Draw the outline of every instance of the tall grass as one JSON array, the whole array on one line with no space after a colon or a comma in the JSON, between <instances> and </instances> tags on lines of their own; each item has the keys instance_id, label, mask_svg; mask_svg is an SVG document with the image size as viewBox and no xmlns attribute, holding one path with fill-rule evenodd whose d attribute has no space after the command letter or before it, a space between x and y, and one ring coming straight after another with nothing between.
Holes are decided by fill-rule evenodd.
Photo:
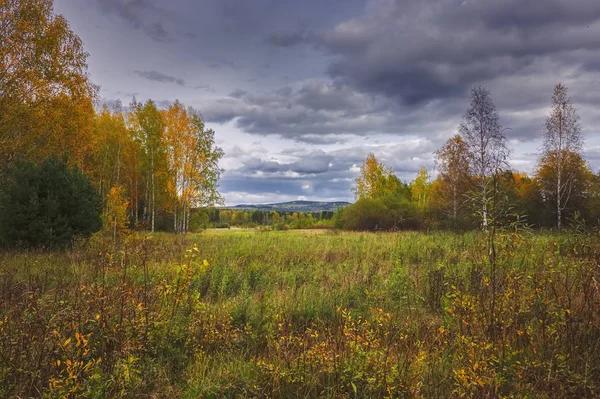
<instances>
[{"instance_id":1,"label":"tall grass","mask_svg":"<svg viewBox=\"0 0 600 399\"><path fill-rule=\"evenodd\" d=\"M210 231L188 236L157 235L132 237L116 245L98 236L68 252L9 252L0 255L0 397L336 397L598 397L600 393L600 243L596 236L502 233L497 238L497 269L492 282L485 237L476 234L424 233L340 233L320 231L239 231Z\"/></svg>"}]
</instances>

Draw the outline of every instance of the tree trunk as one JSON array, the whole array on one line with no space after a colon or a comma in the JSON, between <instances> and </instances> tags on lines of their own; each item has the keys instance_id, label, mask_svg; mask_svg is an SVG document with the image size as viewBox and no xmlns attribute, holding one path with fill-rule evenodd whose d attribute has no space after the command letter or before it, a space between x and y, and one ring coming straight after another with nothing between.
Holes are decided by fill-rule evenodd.
<instances>
[{"instance_id":1,"label":"tree trunk","mask_svg":"<svg viewBox=\"0 0 600 399\"><path fill-rule=\"evenodd\" d=\"M148 216L149 212L150 192L150 176L146 176L146 187L144 195L144 205L142 213L142 218L145 224L145 228L147 228Z\"/></svg>"},{"instance_id":2,"label":"tree trunk","mask_svg":"<svg viewBox=\"0 0 600 399\"><path fill-rule=\"evenodd\" d=\"M119 144L117 153L116 178L116 186L119 186L120 184L120 159L121 149L121 145Z\"/></svg>"},{"instance_id":3,"label":"tree trunk","mask_svg":"<svg viewBox=\"0 0 600 399\"><path fill-rule=\"evenodd\" d=\"M557 181L557 227L559 230L562 228L562 224L561 195L561 170L560 161L558 162Z\"/></svg>"},{"instance_id":4,"label":"tree trunk","mask_svg":"<svg viewBox=\"0 0 600 399\"><path fill-rule=\"evenodd\" d=\"M187 211L186 220L185 229L185 233L188 233L189 231L189 226L190 212L190 208L188 207Z\"/></svg>"},{"instance_id":5,"label":"tree trunk","mask_svg":"<svg viewBox=\"0 0 600 399\"><path fill-rule=\"evenodd\" d=\"M561 197L561 188L562 160L562 139L563 135L562 122L562 113L559 116L559 130L558 147L556 156L557 168L557 228L560 230L562 227L562 220Z\"/></svg>"},{"instance_id":6,"label":"tree trunk","mask_svg":"<svg viewBox=\"0 0 600 399\"><path fill-rule=\"evenodd\" d=\"M132 192L134 191L135 195L133 199L133 208L135 216L135 226L136 228L138 224L139 210L138 185L138 179L137 172L135 172L134 185Z\"/></svg>"},{"instance_id":7,"label":"tree trunk","mask_svg":"<svg viewBox=\"0 0 600 399\"><path fill-rule=\"evenodd\" d=\"M177 215L177 211L178 213L177 206L175 206L174 209L174 232L177 233L178 233L178 225L177 220L178 222Z\"/></svg>"},{"instance_id":8,"label":"tree trunk","mask_svg":"<svg viewBox=\"0 0 600 399\"><path fill-rule=\"evenodd\" d=\"M488 226L487 209L487 198L485 177L482 177L482 218L483 218L482 222L482 226L484 230L487 230Z\"/></svg>"},{"instance_id":9,"label":"tree trunk","mask_svg":"<svg viewBox=\"0 0 600 399\"><path fill-rule=\"evenodd\" d=\"M457 218L457 189L456 184L453 184L453 220L456 220Z\"/></svg>"},{"instance_id":10,"label":"tree trunk","mask_svg":"<svg viewBox=\"0 0 600 399\"><path fill-rule=\"evenodd\" d=\"M155 229L155 184L154 173L154 154L152 149L151 154L151 183L152 189L151 196L151 232L154 233Z\"/></svg>"}]
</instances>

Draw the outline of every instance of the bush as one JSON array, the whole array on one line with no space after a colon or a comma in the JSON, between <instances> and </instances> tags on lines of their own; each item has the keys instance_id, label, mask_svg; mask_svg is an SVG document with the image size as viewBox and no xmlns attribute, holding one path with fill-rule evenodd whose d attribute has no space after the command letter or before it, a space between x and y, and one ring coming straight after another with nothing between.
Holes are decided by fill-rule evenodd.
<instances>
[{"instance_id":1,"label":"bush","mask_svg":"<svg viewBox=\"0 0 600 399\"><path fill-rule=\"evenodd\" d=\"M371 230L383 230L414 229L419 227L420 216L417 206L413 203L404 198L395 196L388 196L380 198L361 198L355 203L339 211L335 217L335 227L347 230L356 230L360 231Z\"/></svg>"},{"instance_id":2,"label":"bush","mask_svg":"<svg viewBox=\"0 0 600 399\"><path fill-rule=\"evenodd\" d=\"M70 168L65 161L52 158L39 165L26 161L17 162L9 172L3 184L4 189L0 198L0 239L7 246L43 247L65 245L77 236L88 236L101 229L102 224L100 216L102 203L99 194L85 175L76 167Z\"/></svg>"},{"instance_id":3,"label":"bush","mask_svg":"<svg viewBox=\"0 0 600 399\"><path fill-rule=\"evenodd\" d=\"M419 210L417 204L403 197L392 196L388 196L381 199L381 200L388 210L387 214L385 216L382 228L390 230L403 229L418 229L423 216Z\"/></svg>"},{"instance_id":4,"label":"bush","mask_svg":"<svg viewBox=\"0 0 600 399\"><path fill-rule=\"evenodd\" d=\"M336 226L348 230L376 230L382 228L383 220L386 216L387 208L380 199L361 198L354 204L347 207L338 214L338 218L336 221Z\"/></svg>"}]
</instances>

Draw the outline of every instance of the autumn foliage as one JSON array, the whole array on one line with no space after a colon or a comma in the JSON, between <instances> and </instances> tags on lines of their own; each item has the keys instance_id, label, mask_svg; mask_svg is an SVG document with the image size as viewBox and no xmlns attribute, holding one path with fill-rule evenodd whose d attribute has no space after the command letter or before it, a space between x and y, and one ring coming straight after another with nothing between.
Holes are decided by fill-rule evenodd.
<instances>
[{"instance_id":1,"label":"autumn foliage","mask_svg":"<svg viewBox=\"0 0 600 399\"><path fill-rule=\"evenodd\" d=\"M6 179L14 166L30 162L38 165L54 157L63 158L87 175L103 199L104 217L107 232L127 229L172 230L183 233L189 230L191 208L212 205L221 201L217 189L220 170L217 164L223 153L214 144L214 131L205 128L198 112L177 102L167 110L159 110L151 99L142 104L134 101L127 107L117 104L112 111L106 107L95 109L98 88L89 81L87 70L87 56L80 40L63 17L54 13L52 0L1 0L0 8L0 178ZM34 227L23 226L24 232Z\"/></svg>"}]
</instances>

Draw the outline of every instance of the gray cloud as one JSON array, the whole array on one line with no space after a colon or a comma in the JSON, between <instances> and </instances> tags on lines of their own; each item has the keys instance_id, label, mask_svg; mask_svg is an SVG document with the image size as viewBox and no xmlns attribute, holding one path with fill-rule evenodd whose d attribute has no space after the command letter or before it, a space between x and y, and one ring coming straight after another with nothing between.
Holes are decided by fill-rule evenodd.
<instances>
[{"instance_id":1,"label":"gray cloud","mask_svg":"<svg viewBox=\"0 0 600 399\"><path fill-rule=\"evenodd\" d=\"M407 135L414 134L432 136L449 127L445 118L459 116L462 111L457 109L455 104L449 104L444 107L427 106L417 110L386 101L380 96L360 93L339 82L311 79L306 81L296 90L286 87L265 94L255 95L244 91L236 90L227 97L213 98L199 105L205 118L210 122L223 123L234 121L235 125L246 132L261 135L274 135L314 144L341 143L347 140L347 135L362 136L373 134L390 133ZM426 116L430 117L432 121L423 121Z\"/></svg>"},{"instance_id":2,"label":"gray cloud","mask_svg":"<svg viewBox=\"0 0 600 399\"><path fill-rule=\"evenodd\" d=\"M275 161L264 161L257 157L253 157L244 162L243 167L238 170L247 173L263 172L272 173L280 173L291 172L298 175L304 175L321 174L330 171L332 166L333 156L321 151L314 151L305 154L296 161L289 163L282 163Z\"/></svg>"},{"instance_id":3,"label":"gray cloud","mask_svg":"<svg viewBox=\"0 0 600 399\"><path fill-rule=\"evenodd\" d=\"M208 84L197 84L199 85L195 85L193 88L197 90L202 90L206 92L213 93L215 92L215 88Z\"/></svg>"},{"instance_id":4,"label":"gray cloud","mask_svg":"<svg viewBox=\"0 0 600 399\"><path fill-rule=\"evenodd\" d=\"M600 48L600 10L595 0L530 2L494 0L485 3L453 0L422 1L412 0L369 0L363 15L343 21L330 28L310 31L276 30L270 32L266 40L270 45L289 48L301 43L311 44L333 59L325 69L329 79L309 79L295 85L264 94L238 92L203 106L204 115L210 120L221 123L232 121L245 132L262 135L273 134L312 144L336 143L335 136L391 133L446 137L453 133L466 107L470 88L476 83L490 86L504 125L511 128L507 133L510 139L525 141L536 140L540 137L552 87L560 80L588 92L587 103L598 103L600 94L586 89L600 79L600 63L597 55ZM587 119L595 119L592 115L583 113ZM572 75L582 69L588 73Z\"/></svg>"},{"instance_id":5,"label":"gray cloud","mask_svg":"<svg viewBox=\"0 0 600 399\"><path fill-rule=\"evenodd\" d=\"M242 160L242 166L225 172L221 186L226 195L238 202L266 201L265 198L278 199L293 199L301 197L317 197L335 200L352 200L351 188L359 172L358 169L369 152L374 152L378 160L392 167L401 180L411 181L421 167L430 167L432 154L435 147L430 140L414 139L391 145L387 144L364 146L351 146L335 150L327 151L294 148L282 151L276 158L284 157L291 160L285 162L275 159L265 159L258 156L251 150L245 150L239 147L234 148L235 157ZM247 198L242 194L247 193Z\"/></svg>"},{"instance_id":6,"label":"gray cloud","mask_svg":"<svg viewBox=\"0 0 600 399\"><path fill-rule=\"evenodd\" d=\"M298 44L303 42L305 38L303 32L287 31L272 31L267 35L266 40L269 44L276 46L283 47L290 47Z\"/></svg>"},{"instance_id":7,"label":"gray cloud","mask_svg":"<svg viewBox=\"0 0 600 399\"><path fill-rule=\"evenodd\" d=\"M217 131L217 139L226 149L226 170L221 187L229 201L237 202L246 197L255 202L301 197L350 199L350 187L365 156L372 151L404 180L411 180L418 168L433 166L433 151L455 131L468 104L469 89L476 83L489 87L503 125L513 130L507 131L515 168L533 170L553 87L559 80L568 86L588 139L585 155L596 170L600 164L600 139L597 128L600 124L600 8L597 0L348 0L343 2L326 0L287 1L191 0L81 0L92 7L80 6L79 0L54 0L58 11L65 14L90 51L90 74L103 88L102 99L122 99L126 104L134 92L139 99L153 98L161 106L168 106L176 98L200 110L208 125ZM131 70L142 78L166 84L150 84L144 79L131 79ZM99 28L89 29L89 20L98 21ZM118 58L121 68L115 68L111 60ZM175 64L179 75L169 72ZM98 19L98 9L106 18Z\"/></svg>"},{"instance_id":8,"label":"gray cloud","mask_svg":"<svg viewBox=\"0 0 600 399\"><path fill-rule=\"evenodd\" d=\"M510 79L541 59L552 57L564 68L578 65L578 59L571 54L575 50L597 51L600 47L600 9L595 0L560 1L556 0L531 2L497 0L482 2L443 0L428 2L412 0L372 0L364 16L346 21L331 29L307 36L315 45L337 57L329 66L328 73L333 78L341 78L359 90L384 94L408 105L416 105L436 99L464 96L473 84L500 78ZM541 71L529 71L532 77ZM594 62L586 64L595 68Z\"/></svg>"},{"instance_id":9,"label":"gray cloud","mask_svg":"<svg viewBox=\"0 0 600 399\"><path fill-rule=\"evenodd\" d=\"M589 147L585 149L584 154L587 159L593 164L593 167L600 168L600 146L596 146L594 147Z\"/></svg>"},{"instance_id":10,"label":"gray cloud","mask_svg":"<svg viewBox=\"0 0 600 399\"><path fill-rule=\"evenodd\" d=\"M206 65L208 67L212 69L218 69L229 68L233 70L237 70L238 68L235 63L231 61L224 58L204 56L200 58Z\"/></svg>"},{"instance_id":11,"label":"gray cloud","mask_svg":"<svg viewBox=\"0 0 600 399\"><path fill-rule=\"evenodd\" d=\"M240 89L236 89L229 94L229 97L240 99L241 98L248 94L248 92L244 90Z\"/></svg>"},{"instance_id":12,"label":"gray cloud","mask_svg":"<svg viewBox=\"0 0 600 399\"><path fill-rule=\"evenodd\" d=\"M137 70L133 72L139 76L149 80L158 82L163 83L174 83L180 86L185 86L185 81L182 79L156 71L150 70ZM201 88L200 86L197 88Z\"/></svg>"},{"instance_id":13,"label":"gray cloud","mask_svg":"<svg viewBox=\"0 0 600 399\"><path fill-rule=\"evenodd\" d=\"M161 42L173 40L174 35L164 27L165 20L172 19L173 14L163 8L158 6L151 0L95 0L102 11L108 14L113 14L121 18L134 28L142 31L154 40Z\"/></svg>"}]
</instances>

